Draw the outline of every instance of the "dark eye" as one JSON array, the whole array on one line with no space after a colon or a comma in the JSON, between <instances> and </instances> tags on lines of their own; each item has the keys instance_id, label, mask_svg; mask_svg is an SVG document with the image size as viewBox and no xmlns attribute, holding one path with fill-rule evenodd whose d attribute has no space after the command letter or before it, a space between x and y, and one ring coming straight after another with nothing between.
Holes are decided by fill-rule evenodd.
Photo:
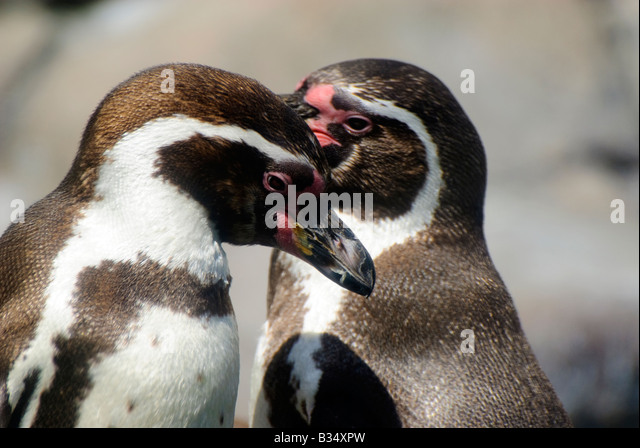
<instances>
[{"instance_id":1,"label":"dark eye","mask_svg":"<svg viewBox=\"0 0 640 448\"><path fill-rule=\"evenodd\" d=\"M288 185L292 182L289 176L283 173L273 172L269 172L264 174L263 180L263 184L266 189L270 191L281 192L286 192Z\"/></svg>"},{"instance_id":2,"label":"dark eye","mask_svg":"<svg viewBox=\"0 0 640 448\"><path fill-rule=\"evenodd\" d=\"M346 119L344 125L347 131L353 134L357 135L361 135L366 133L370 131L372 127L372 121L366 117L358 115L354 115Z\"/></svg>"},{"instance_id":3,"label":"dark eye","mask_svg":"<svg viewBox=\"0 0 640 448\"><path fill-rule=\"evenodd\" d=\"M285 184L283 180L275 176L270 176L268 179L268 184L273 190L282 191L284 190L285 186Z\"/></svg>"}]
</instances>

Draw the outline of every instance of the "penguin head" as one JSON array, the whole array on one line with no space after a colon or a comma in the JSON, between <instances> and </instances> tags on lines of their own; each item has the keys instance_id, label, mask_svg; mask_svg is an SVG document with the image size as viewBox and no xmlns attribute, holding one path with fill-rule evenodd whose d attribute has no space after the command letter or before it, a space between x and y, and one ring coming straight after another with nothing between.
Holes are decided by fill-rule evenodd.
<instances>
[{"instance_id":1,"label":"penguin head","mask_svg":"<svg viewBox=\"0 0 640 448\"><path fill-rule=\"evenodd\" d=\"M171 207L184 207L184 201L178 205L168 196L187 198L188 204L201 210L220 242L243 245L258 244L279 248L303 259L340 285L367 296L373 287L374 276L373 263L365 249L347 227L304 227L290 219L297 213L297 197L306 192L317 198L331 178L328 164L313 134L299 117L277 96L254 80L221 70L195 64L170 64L151 68L135 75L115 88L100 104L90 119L83 136L78 154L60 187L80 200L99 201L125 191L136 191L136 199L141 201L136 213L145 213L152 207L167 207L166 213L172 213ZM158 181L171 192L158 200ZM267 198L273 194L281 195L280 208Z\"/></svg>"},{"instance_id":2,"label":"penguin head","mask_svg":"<svg viewBox=\"0 0 640 448\"><path fill-rule=\"evenodd\" d=\"M323 147L332 171L331 192L373 192L374 218L397 218L410 211L421 194L431 195L434 217L441 223L475 226L481 225L486 178L485 155L480 139L472 123L447 87L432 74L411 64L386 59L360 59L334 64L315 71L300 81L293 94L281 96L308 124Z\"/></svg>"}]
</instances>

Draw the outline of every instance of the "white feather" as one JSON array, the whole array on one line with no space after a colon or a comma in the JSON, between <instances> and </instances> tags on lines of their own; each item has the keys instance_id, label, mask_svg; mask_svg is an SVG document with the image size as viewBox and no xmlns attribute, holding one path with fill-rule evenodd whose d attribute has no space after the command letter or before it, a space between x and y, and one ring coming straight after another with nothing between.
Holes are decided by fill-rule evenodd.
<instances>
[{"instance_id":1,"label":"white feather","mask_svg":"<svg viewBox=\"0 0 640 448\"><path fill-rule=\"evenodd\" d=\"M138 427L225 426L230 428L233 424L239 372L239 348L236 322L234 316L195 318L163 308L147 306L140 314L142 319L132 323L128 333L121 337L115 353L105 356L91 368L91 376L94 386L81 405L78 427Z\"/></svg>"}]
</instances>

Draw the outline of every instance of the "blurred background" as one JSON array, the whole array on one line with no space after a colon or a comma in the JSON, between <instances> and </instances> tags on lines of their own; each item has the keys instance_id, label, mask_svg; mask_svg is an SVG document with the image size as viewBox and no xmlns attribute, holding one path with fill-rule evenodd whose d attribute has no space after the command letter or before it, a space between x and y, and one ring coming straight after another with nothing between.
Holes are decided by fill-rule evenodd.
<instances>
[{"instance_id":1,"label":"blurred background","mask_svg":"<svg viewBox=\"0 0 640 448\"><path fill-rule=\"evenodd\" d=\"M198 62L251 76L278 93L289 92L308 72L338 61L366 57L384 57L410 62L432 72L449 86L477 127L486 148L489 167L485 228L491 255L513 296L527 335L540 361L577 426L638 426L638 251L638 119L638 2L634 0L551 1L511 0L466 1L384 0L265 1L141 0L61 1L0 0L0 233L9 225L14 198L31 204L55 188L69 168L87 119L103 96L118 83L145 67L166 62ZM237 418L247 419L249 380L254 351L264 317L269 250L261 247L227 247L233 279L232 298L239 323L242 355ZM472 69L475 74L475 94L461 94L461 70ZM613 199L624 201L624 223L611 223Z\"/></svg>"}]
</instances>

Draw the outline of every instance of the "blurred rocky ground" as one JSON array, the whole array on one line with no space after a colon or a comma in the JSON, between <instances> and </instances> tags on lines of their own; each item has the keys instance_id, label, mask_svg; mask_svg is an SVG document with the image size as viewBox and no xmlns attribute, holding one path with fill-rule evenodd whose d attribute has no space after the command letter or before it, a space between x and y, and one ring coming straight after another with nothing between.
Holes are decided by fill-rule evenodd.
<instances>
[{"instance_id":1,"label":"blurred rocky ground","mask_svg":"<svg viewBox=\"0 0 640 448\"><path fill-rule=\"evenodd\" d=\"M198 0L0 1L0 232L9 224L14 198L30 204L54 189L69 168L86 121L98 102L112 87L140 69L160 63L181 61L207 64L254 77L278 93L290 91L302 76L327 64L360 57L386 57L411 62L436 74L450 87L477 126L488 154L489 178L486 205L486 234L493 259L515 299L525 329L541 363L578 426L638 426L638 119L638 1L566 1L494 0L484 1L364 0L308 2L243 0L210 2ZM232 294L241 333L241 383L236 416L246 419L250 371L255 345L264 316L269 249L227 247L234 279ZM460 72L467 67L475 71L476 93L462 94ZM611 200L625 201L625 223L611 223Z\"/></svg>"}]
</instances>

